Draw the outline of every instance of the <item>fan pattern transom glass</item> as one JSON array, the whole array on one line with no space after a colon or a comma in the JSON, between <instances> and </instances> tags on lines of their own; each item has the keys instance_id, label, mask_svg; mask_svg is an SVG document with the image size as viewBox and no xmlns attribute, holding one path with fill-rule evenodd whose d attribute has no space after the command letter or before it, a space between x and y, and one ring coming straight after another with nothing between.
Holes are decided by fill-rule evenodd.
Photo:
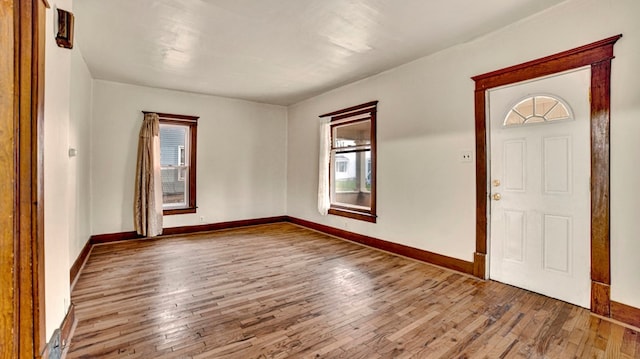
<instances>
[{"instance_id":1,"label":"fan pattern transom glass","mask_svg":"<svg viewBox=\"0 0 640 359\"><path fill-rule=\"evenodd\" d=\"M528 97L521 101L511 108L502 124L506 127L543 123L566 120L570 120L572 116L568 108L563 101L558 98L548 95L538 95Z\"/></svg>"}]
</instances>

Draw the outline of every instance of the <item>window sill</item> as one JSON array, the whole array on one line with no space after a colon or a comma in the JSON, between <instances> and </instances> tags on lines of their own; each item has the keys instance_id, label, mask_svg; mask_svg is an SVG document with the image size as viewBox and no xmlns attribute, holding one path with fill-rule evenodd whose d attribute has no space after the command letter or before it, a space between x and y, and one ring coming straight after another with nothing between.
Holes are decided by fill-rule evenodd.
<instances>
[{"instance_id":1,"label":"window sill","mask_svg":"<svg viewBox=\"0 0 640 359\"><path fill-rule=\"evenodd\" d=\"M178 208L164 209L163 211L163 215L172 215L183 214L196 213L196 208L194 207L191 207L187 208Z\"/></svg>"},{"instance_id":2,"label":"window sill","mask_svg":"<svg viewBox=\"0 0 640 359\"><path fill-rule=\"evenodd\" d=\"M328 211L329 214L345 217L353 219L360 220L373 223L376 223L377 216L374 214L341 208L330 208Z\"/></svg>"}]
</instances>

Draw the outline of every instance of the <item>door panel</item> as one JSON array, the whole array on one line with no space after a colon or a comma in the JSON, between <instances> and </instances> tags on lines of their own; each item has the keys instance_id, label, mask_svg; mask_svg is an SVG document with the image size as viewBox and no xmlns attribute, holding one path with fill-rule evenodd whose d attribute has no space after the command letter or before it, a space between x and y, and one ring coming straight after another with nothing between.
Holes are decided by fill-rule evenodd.
<instances>
[{"instance_id":1,"label":"door panel","mask_svg":"<svg viewBox=\"0 0 640 359\"><path fill-rule=\"evenodd\" d=\"M544 138L543 151L543 158L544 194L550 195L557 194L571 194L570 186L572 182L571 159L572 148L571 143L571 138L568 136L561 136L559 137L550 137Z\"/></svg>"},{"instance_id":2,"label":"door panel","mask_svg":"<svg viewBox=\"0 0 640 359\"><path fill-rule=\"evenodd\" d=\"M503 176L505 184L505 190L523 192L526 190L525 172L526 166L526 144L525 139L516 139L514 140L506 140L504 143L504 174Z\"/></svg>"},{"instance_id":3,"label":"door panel","mask_svg":"<svg viewBox=\"0 0 640 359\"><path fill-rule=\"evenodd\" d=\"M524 249L525 239L526 219L524 211L512 210L504 210L505 224L504 251L504 259L513 261L522 262L524 261Z\"/></svg>"},{"instance_id":4,"label":"door panel","mask_svg":"<svg viewBox=\"0 0 640 359\"><path fill-rule=\"evenodd\" d=\"M572 225L572 218L564 216L545 215L544 220L544 238L543 236L544 266L544 270L551 270L567 274L570 274L572 253L571 252L571 241L572 235L571 231Z\"/></svg>"},{"instance_id":5,"label":"door panel","mask_svg":"<svg viewBox=\"0 0 640 359\"><path fill-rule=\"evenodd\" d=\"M584 68L579 70L488 91L488 103L490 138L490 181L491 185L489 269L490 278L586 307L590 305L590 174L589 105L590 69ZM505 126L504 121L511 108L526 97L540 95L557 97L567 104L573 115L571 119L545 122L534 118L531 124ZM546 108L538 109L532 100L533 114L540 115L547 111L554 117L558 111L545 103Z\"/></svg>"}]
</instances>

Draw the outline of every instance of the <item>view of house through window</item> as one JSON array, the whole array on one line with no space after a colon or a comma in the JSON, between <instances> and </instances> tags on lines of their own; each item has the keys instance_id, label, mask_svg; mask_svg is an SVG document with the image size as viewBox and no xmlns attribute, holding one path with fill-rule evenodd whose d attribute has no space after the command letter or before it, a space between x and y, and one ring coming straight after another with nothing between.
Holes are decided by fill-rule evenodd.
<instances>
[{"instance_id":1,"label":"view of house through window","mask_svg":"<svg viewBox=\"0 0 640 359\"><path fill-rule=\"evenodd\" d=\"M187 183L184 175L188 170L188 166L185 160L185 147L188 143L189 131L189 126L170 124L160 124L161 164L161 173L163 193L163 204L164 208L179 207L183 207L187 205L188 199Z\"/></svg>"},{"instance_id":2,"label":"view of house through window","mask_svg":"<svg viewBox=\"0 0 640 359\"><path fill-rule=\"evenodd\" d=\"M196 210L195 203L196 186L195 178L196 136L197 117L177 115L160 114L160 144L161 154L160 159L164 214L192 213Z\"/></svg>"},{"instance_id":3,"label":"view of house through window","mask_svg":"<svg viewBox=\"0 0 640 359\"><path fill-rule=\"evenodd\" d=\"M322 116L331 116L331 124L330 167L329 172L330 184L330 204L329 213L368 221L375 222L375 131L376 109L377 101L375 101Z\"/></svg>"},{"instance_id":4,"label":"view of house through window","mask_svg":"<svg viewBox=\"0 0 640 359\"><path fill-rule=\"evenodd\" d=\"M355 124L350 124L334 127L334 144L332 152L332 158L335 158L336 167L332 189L333 203L370 208L370 196L352 196L353 193L369 193L371 189L370 176L371 151L370 146L370 121L366 121L360 126L366 129L358 130ZM352 132L357 136L348 135L343 128L348 126L352 126ZM344 138L345 135L354 138ZM355 137L363 137L356 140Z\"/></svg>"},{"instance_id":5,"label":"view of house through window","mask_svg":"<svg viewBox=\"0 0 640 359\"><path fill-rule=\"evenodd\" d=\"M338 176L343 177L346 172L347 174L348 165L351 159L345 156L337 156L336 161L336 171Z\"/></svg>"}]
</instances>

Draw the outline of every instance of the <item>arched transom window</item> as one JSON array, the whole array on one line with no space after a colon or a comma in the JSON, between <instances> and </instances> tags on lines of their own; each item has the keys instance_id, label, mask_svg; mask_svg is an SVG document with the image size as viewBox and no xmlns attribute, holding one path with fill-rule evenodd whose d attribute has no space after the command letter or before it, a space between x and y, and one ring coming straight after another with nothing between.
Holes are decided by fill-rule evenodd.
<instances>
[{"instance_id":1,"label":"arched transom window","mask_svg":"<svg viewBox=\"0 0 640 359\"><path fill-rule=\"evenodd\" d=\"M504 120L503 124L505 127L526 125L540 123L568 120L572 119L571 113L567 105L559 98L549 95L536 95L525 98L510 109Z\"/></svg>"}]
</instances>

